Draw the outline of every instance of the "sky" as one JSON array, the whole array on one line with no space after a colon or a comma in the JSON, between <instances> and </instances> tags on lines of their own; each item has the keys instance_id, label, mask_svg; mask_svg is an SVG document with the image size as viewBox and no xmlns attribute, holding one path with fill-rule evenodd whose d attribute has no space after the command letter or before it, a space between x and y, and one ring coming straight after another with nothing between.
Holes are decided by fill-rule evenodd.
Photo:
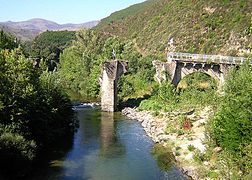
<instances>
[{"instance_id":1,"label":"sky","mask_svg":"<svg viewBox=\"0 0 252 180\"><path fill-rule=\"evenodd\" d=\"M143 0L0 0L0 22L11 21L23 21L28 20L34 18L40 18L49 20L54 21L60 24L69 23L82 23L94 20L99 20L110 15L110 14L114 12L125 8L131 5L145 1Z\"/></svg>"}]
</instances>

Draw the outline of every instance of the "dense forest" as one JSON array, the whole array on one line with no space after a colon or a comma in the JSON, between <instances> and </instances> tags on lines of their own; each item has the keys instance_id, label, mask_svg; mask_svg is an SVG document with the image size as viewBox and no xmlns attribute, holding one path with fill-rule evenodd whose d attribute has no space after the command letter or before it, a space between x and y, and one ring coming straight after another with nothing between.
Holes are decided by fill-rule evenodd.
<instances>
[{"instance_id":1,"label":"dense forest","mask_svg":"<svg viewBox=\"0 0 252 180\"><path fill-rule=\"evenodd\" d=\"M99 79L102 62L120 58L129 62L128 72L120 78L118 87L120 106L139 106L139 110L148 110L157 115L161 112L170 112L174 110L184 110L202 108L208 105L215 111L209 123L207 133L209 137L208 152L199 156L201 162L211 159L213 147L220 147L224 150L215 158L215 164L211 169L219 169L215 176L220 179L229 174L231 179L252 179L252 157L252 111L252 67L248 62L239 68L234 68L229 72L222 95L217 92L217 82L210 77L202 73L195 73L183 79L177 87L173 87L169 81L160 85L153 80L155 71L152 64L153 59L165 61L166 52L171 50L167 43L173 37L176 51L199 53L213 53L235 55L251 56L252 20L251 11L252 5L250 1L242 0L211 0L207 2L201 0L197 1L167 0L149 0L115 13L101 21L99 25L91 30L46 32L42 33L31 42L21 43L14 37L1 31L0 36L0 133L0 167L1 171L0 178L10 174L9 168L16 168L19 173L14 176L23 177L27 174L36 158L44 148L50 146L66 133L72 133L76 125L71 107L71 100L90 101L100 101ZM33 60L39 61L39 67L33 67ZM114 58L112 51L116 54Z\"/></svg>"}]
</instances>

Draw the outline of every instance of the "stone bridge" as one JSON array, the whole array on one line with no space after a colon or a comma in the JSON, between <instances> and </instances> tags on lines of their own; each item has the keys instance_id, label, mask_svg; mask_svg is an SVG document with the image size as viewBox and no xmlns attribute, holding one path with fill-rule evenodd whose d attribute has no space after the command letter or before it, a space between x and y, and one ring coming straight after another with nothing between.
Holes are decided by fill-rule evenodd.
<instances>
[{"instance_id":1,"label":"stone bridge","mask_svg":"<svg viewBox=\"0 0 252 180\"><path fill-rule=\"evenodd\" d=\"M117 104L117 83L119 78L123 73L127 72L126 68L128 63L125 61L114 60L112 61L107 61L103 63L102 70L102 76L100 80L101 90L101 105L102 111L114 112L116 110Z\"/></svg>"},{"instance_id":2,"label":"stone bridge","mask_svg":"<svg viewBox=\"0 0 252 180\"><path fill-rule=\"evenodd\" d=\"M173 85L177 86L180 81L186 76L195 72L202 72L210 76L215 79L218 83L218 89L220 92L225 80L225 76L229 69L233 66L238 66L245 62L247 59L243 57L236 57L216 55L193 54L185 53L167 53L167 62L153 61L153 65L154 65L156 69L156 73L155 78L159 83L166 80L168 74L171 78ZM122 74L126 72L127 64L129 64L125 61L114 60L104 62L102 68L102 76L100 80L101 90L101 105L102 111L115 112L117 105L117 84L118 80ZM252 64L252 61L249 62Z\"/></svg>"},{"instance_id":3,"label":"stone bridge","mask_svg":"<svg viewBox=\"0 0 252 180\"><path fill-rule=\"evenodd\" d=\"M159 83L166 80L167 74L170 76L173 86L177 86L180 81L186 76L195 72L202 72L210 76L215 79L218 83L218 89L220 90L223 85L225 80L225 76L231 66L238 66L246 61L247 59L243 57L236 57L216 55L193 54L187 53L167 53L167 62L153 61L153 65L154 65L156 69L156 73L155 78Z\"/></svg>"}]
</instances>

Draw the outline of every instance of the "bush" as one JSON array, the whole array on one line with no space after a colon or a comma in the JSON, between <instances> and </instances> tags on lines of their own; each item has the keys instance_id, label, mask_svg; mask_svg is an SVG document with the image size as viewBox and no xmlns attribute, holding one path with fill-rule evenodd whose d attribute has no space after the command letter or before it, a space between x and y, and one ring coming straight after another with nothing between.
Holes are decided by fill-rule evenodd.
<instances>
[{"instance_id":1,"label":"bush","mask_svg":"<svg viewBox=\"0 0 252 180\"><path fill-rule=\"evenodd\" d=\"M39 94L30 106L28 107L30 111L30 115L33 120L29 121L29 126L32 137L38 144L39 148L51 147L57 142L59 138L64 136L73 132L76 126L76 122L73 118L73 110L71 109L72 105L71 102L66 94L60 90L60 86L57 82L53 74L45 72L40 76L40 88L38 91Z\"/></svg>"},{"instance_id":2,"label":"bush","mask_svg":"<svg viewBox=\"0 0 252 180\"><path fill-rule=\"evenodd\" d=\"M175 90L174 86L170 83L172 82L166 82L162 84L161 84L159 88L157 93L158 99L159 99L168 103L174 103L172 102L176 101L176 97Z\"/></svg>"},{"instance_id":3,"label":"bush","mask_svg":"<svg viewBox=\"0 0 252 180\"><path fill-rule=\"evenodd\" d=\"M252 69L250 65L247 64L242 66L239 70L233 69L230 73L227 79L224 90L225 90L225 94L218 110L216 114L211 123L211 132L212 138L216 139L216 143L229 153L231 154L232 159L240 169L244 173L248 173L248 169L252 169L251 160L247 161L248 158L251 157L251 148L250 149L247 147L251 147L252 140L252 131L251 133L252 125L252 83Z\"/></svg>"},{"instance_id":4,"label":"bush","mask_svg":"<svg viewBox=\"0 0 252 180\"><path fill-rule=\"evenodd\" d=\"M25 175L26 173L30 171L31 167L32 160L34 159L35 155L36 146L35 142L31 140L31 141L27 140L22 136L16 133L5 132L1 132L0 141L0 166L1 172L0 174L7 177L21 177Z\"/></svg>"}]
</instances>

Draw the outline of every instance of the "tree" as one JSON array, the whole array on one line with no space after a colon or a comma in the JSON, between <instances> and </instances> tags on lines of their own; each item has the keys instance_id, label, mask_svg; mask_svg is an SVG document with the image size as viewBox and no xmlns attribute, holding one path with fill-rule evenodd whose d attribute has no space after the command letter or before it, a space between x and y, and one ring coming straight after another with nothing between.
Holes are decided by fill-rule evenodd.
<instances>
[{"instance_id":1,"label":"tree","mask_svg":"<svg viewBox=\"0 0 252 180\"><path fill-rule=\"evenodd\" d=\"M252 125L252 68L250 64L246 64L241 66L239 70L233 69L230 73L226 82L225 83L225 94L219 108L217 113L211 123L212 132L212 136L220 146L232 155L232 160L238 164L239 168L244 172L251 170L252 166L251 162L247 161L248 157L252 158L251 157L251 148L249 149L252 145L252 131L251 133Z\"/></svg>"},{"instance_id":2,"label":"tree","mask_svg":"<svg viewBox=\"0 0 252 180\"><path fill-rule=\"evenodd\" d=\"M69 48L65 49L60 58L60 62L59 75L64 86L74 92L76 92L86 99L95 99L99 97L99 84L98 80L101 70L101 66L104 61L108 61L116 59L128 61L128 75L118 81L121 86L119 89L119 96L121 97L131 95L135 93L135 89L143 92L143 87L147 87L149 84L145 82L152 81L153 73L153 68L151 63L152 57L150 56L143 58L141 54L135 50L134 44L131 41L123 40L118 37L108 37L93 30L82 30L77 33L76 39Z\"/></svg>"},{"instance_id":3,"label":"tree","mask_svg":"<svg viewBox=\"0 0 252 180\"><path fill-rule=\"evenodd\" d=\"M31 169L31 164L40 151L52 146L61 138L68 134L72 134L76 124L74 119L70 101L57 82L54 74L45 72L42 75L40 69L34 68L32 62L25 57L20 49L15 49L11 51L2 51L0 54L0 170L1 168L0 177L2 177L2 172L6 176L12 179L18 179L26 174ZM19 173L10 173L14 171Z\"/></svg>"},{"instance_id":4,"label":"tree","mask_svg":"<svg viewBox=\"0 0 252 180\"><path fill-rule=\"evenodd\" d=\"M75 32L73 31L47 31L42 33L35 38L31 44L26 44L25 50L29 52L27 52L31 57L45 60L47 67L48 65L48 70L51 71L56 67L56 65L59 61L60 52L61 54L65 48L68 47L75 38Z\"/></svg>"},{"instance_id":5,"label":"tree","mask_svg":"<svg viewBox=\"0 0 252 180\"><path fill-rule=\"evenodd\" d=\"M69 48L65 49L63 53L60 58L60 62L59 73L61 81L66 87L72 91L77 93L88 99L97 97L99 93L97 90L98 82L98 78L100 70L99 68L101 63L100 53L102 53L102 49L104 42L102 35L92 30L82 30L76 33L76 39Z\"/></svg>"},{"instance_id":6,"label":"tree","mask_svg":"<svg viewBox=\"0 0 252 180\"><path fill-rule=\"evenodd\" d=\"M2 29L0 32L0 51L6 49L12 49L18 46L18 43L17 38L16 38L13 36L4 32Z\"/></svg>"}]
</instances>

